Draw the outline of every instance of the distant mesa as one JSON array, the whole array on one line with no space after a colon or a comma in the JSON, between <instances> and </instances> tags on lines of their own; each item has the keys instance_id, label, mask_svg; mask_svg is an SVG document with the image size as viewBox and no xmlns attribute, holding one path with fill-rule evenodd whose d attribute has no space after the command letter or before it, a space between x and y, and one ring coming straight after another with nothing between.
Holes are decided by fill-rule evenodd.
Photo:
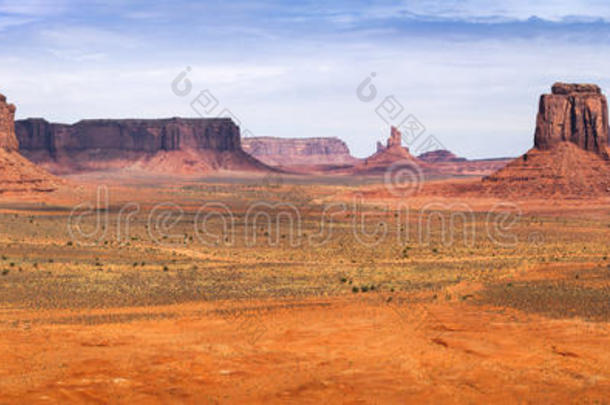
<instances>
[{"instance_id":1,"label":"distant mesa","mask_svg":"<svg viewBox=\"0 0 610 405\"><path fill-rule=\"evenodd\" d=\"M434 168L438 173L444 176L458 176L456 177L483 176L488 175L502 168L513 159L509 158L497 158L487 159L469 160L465 158L457 156L448 150L442 149L423 153L417 156L418 160L427 164Z\"/></svg>"},{"instance_id":2,"label":"distant mesa","mask_svg":"<svg viewBox=\"0 0 610 405\"><path fill-rule=\"evenodd\" d=\"M557 83L552 86L552 93L541 95L534 139L534 148L499 171L485 178L484 183L495 194L515 194L531 196L565 195L576 196L610 195L610 159L608 149L608 108L606 99L598 86L591 84L573 84Z\"/></svg>"},{"instance_id":3,"label":"distant mesa","mask_svg":"<svg viewBox=\"0 0 610 405\"><path fill-rule=\"evenodd\" d=\"M392 170L398 170L402 166L420 171L429 179L452 177L482 176L490 174L504 166L510 159L504 159L468 160L464 158L458 157L448 150L436 150L423 153L416 157L412 155L408 148L402 145L402 133L396 128L391 126L390 135L385 145L377 141L377 151L352 169L353 174L377 174Z\"/></svg>"},{"instance_id":4,"label":"distant mesa","mask_svg":"<svg viewBox=\"0 0 610 405\"><path fill-rule=\"evenodd\" d=\"M54 177L19 154L19 144L15 134L15 127L14 118L16 107L12 104L7 104L5 95L0 94L0 194L13 193L33 193L54 191L62 181Z\"/></svg>"},{"instance_id":5,"label":"distant mesa","mask_svg":"<svg viewBox=\"0 0 610 405\"><path fill-rule=\"evenodd\" d=\"M465 162L468 160L465 158L459 157L454 154L448 150L441 149L437 150L426 152L417 156L419 160L429 163L450 163Z\"/></svg>"},{"instance_id":6,"label":"distant mesa","mask_svg":"<svg viewBox=\"0 0 610 405\"><path fill-rule=\"evenodd\" d=\"M387 170L395 170L398 162L411 166L415 165L426 174L445 177L450 176L481 176L490 174L502 167L512 159L505 158L469 161L446 150L438 150L425 153L415 157L402 144L402 133L396 128L391 128L389 137L384 143L377 142L377 151L367 159L359 159L352 156L346 143L340 139L331 137L291 138L265 137L251 137L242 139L242 148L249 154L266 164L288 172L301 174L358 175L381 175Z\"/></svg>"},{"instance_id":7,"label":"distant mesa","mask_svg":"<svg viewBox=\"0 0 610 405\"><path fill-rule=\"evenodd\" d=\"M20 150L26 157L53 172L59 174L104 170L129 169L159 173L192 175L221 170L256 171L269 171L273 169L242 151L239 127L230 118L195 119L170 118L166 119L118 119L84 120L72 125L51 123L43 119L29 119L16 121L16 134L20 144Z\"/></svg>"},{"instance_id":8,"label":"distant mesa","mask_svg":"<svg viewBox=\"0 0 610 405\"><path fill-rule=\"evenodd\" d=\"M338 138L327 137L299 138L255 137L242 138L242 146L244 151L268 165L273 166L281 166L286 167L290 166L313 165L351 165L356 163L360 160L352 156L346 143Z\"/></svg>"}]
</instances>

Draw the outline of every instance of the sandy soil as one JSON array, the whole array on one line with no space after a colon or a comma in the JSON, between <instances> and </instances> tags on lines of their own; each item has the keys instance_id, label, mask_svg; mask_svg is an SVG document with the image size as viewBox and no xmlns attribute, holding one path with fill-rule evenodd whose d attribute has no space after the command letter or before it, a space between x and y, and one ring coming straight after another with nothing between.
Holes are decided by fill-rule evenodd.
<instances>
[{"instance_id":1,"label":"sandy soil","mask_svg":"<svg viewBox=\"0 0 610 405\"><path fill-rule=\"evenodd\" d=\"M0 306L0 404L89 403L159 404L330 403L361 404L448 403L567 403L606 404L610 395L610 327L607 303L595 301L602 290L590 291L584 287L608 287L609 264L604 244L609 202L603 199L567 200L552 205L544 200L518 201L524 212L544 212L549 225L524 226L524 230L549 228L542 248L546 262L562 259L562 263L547 267L518 256L534 248L524 240L515 252L503 252L482 243L475 252L426 252L416 246L412 255L428 265L405 261L377 247L373 258L357 256L369 252L344 245L324 261L303 261L304 248L290 253L276 248L268 258L262 251L243 250L244 256L233 256L236 251L215 250L195 257L197 245L149 252L146 260L157 268L141 274L152 274L150 285L167 278L162 268L171 252L199 262L202 272L221 260L257 265L262 278L273 286L278 273L264 271L273 259L284 270L295 271L286 263L302 261L313 272L322 267L349 267L333 256L344 255L352 267L369 266L377 272L410 268L415 286L435 281L419 278L424 269L441 270L463 263L464 277L486 259L486 268L513 269L511 281L529 299L528 311L493 305L478 298L490 288L479 281L449 283L444 277L436 281L443 290L389 290L352 294L348 289L336 297L295 296L288 298L219 300L167 305L97 309L60 309L30 310L19 304ZM20 280L39 280L32 260L49 270L48 283L78 277L78 269L98 266L87 262L97 256L115 273L98 273L101 280L127 270L150 246L144 242L134 242L133 250L103 244L85 251L65 244L65 237L40 241L35 255L31 250L43 231L54 237L58 223L52 217L68 214L52 205L94 200L96 188L92 182L38 201L3 201L4 224L23 225L23 235L8 227L2 241L8 260L17 262L5 279L21 288ZM529 291L522 284L560 280L575 286L571 298L576 306L584 296L600 307L603 320L587 321L587 316L542 314L538 298L553 299L555 291L542 284ZM396 203L396 199L380 184L358 187L319 185L306 191L316 201L349 201L359 193L367 203ZM211 179L209 185L194 183L164 184L163 194L183 196L187 210L194 210L212 194L216 198L235 184L217 188ZM159 198L158 182L114 185L110 188L113 206L136 196L144 207ZM474 209L487 210L501 199L464 197ZM553 221L554 215L578 218L586 230ZM415 208L431 200L425 195L409 201ZM289 183L270 188L278 194L294 187ZM27 221L45 203L44 215ZM441 200L449 204L461 201L449 196ZM235 194L251 190L238 184ZM432 187L447 188L449 182L440 182ZM503 256L514 261L501 267ZM261 180L262 196L269 189ZM500 278L489 281L507 284L507 280ZM52 256L56 262L42 262ZM72 255L69 263L62 254Z\"/></svg>"},{"instance_id":2,"label":"sandy soil","mask_svg":"<svg viewBox=\"0 0 610 405\"><path fill-rule=\"evenodd\" d=\"M0 369L0 403L236 403L347 403L351 404L492 402L497 403L606 403L610 395L610 325L606 323L589 323L579 320L553 320L503 308L479 307L464 303L446 303L404 306L392 304L384 296L373 294L363 297L238 303L196 304L151 308L128 308L93 312L53 311L44 313L4 310L1 315L0 360L5 366Z\"/></svg>"}]
</instances>

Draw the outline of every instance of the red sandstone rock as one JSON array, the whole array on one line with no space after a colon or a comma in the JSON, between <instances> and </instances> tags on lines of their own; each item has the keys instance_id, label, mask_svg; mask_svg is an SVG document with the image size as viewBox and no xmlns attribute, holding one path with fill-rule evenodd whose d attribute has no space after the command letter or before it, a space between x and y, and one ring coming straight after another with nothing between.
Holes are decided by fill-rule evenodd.
<instances>
[{"instance_id":1,"label":"red sandstone rock","mask_svg":"<svg viewBox=\"0 0 610 405\"><path fill-rule=\"evenodd\" d=\"M84 120L72 125L50 123L42 119L30 119L16 122L16 131L22 153L32 160L57 173L69 173L83 171L129 168L133 166L141 170L179 174L195 174L207 171L222 170L271 170L268 166L248 155L242 150L239 127L229 118L202 119L192 119L172 118L170 119L146 120L131 119L117 120Z\"/></svg>"},{"instance_id":2,"label":"red sandstone rock","mask_svg":"<svg viewBox=\"0 0 610 405\"><path fill-rule=\"evenodd\" d=\"M391 133L389 138L388 139L387 144L387 148L390 149L391 148L402 147L402 135L400 131L395 127L391 126Z\"/></svg>"},{"instance_id":3,"label":"red sandstone rock","mask_svg":"<svg viewBox=\"0 0 610 405\"><path fill-rule=\"evenodd\" d=\"M359 161L351 155L348 146L341 140L337 138L286 138L264 137L253 137L242 139L242 146L245 151L254 157L271 166L320 165L339 165L354 164Z\"/></svg>"},{"instance_id":4,"label":"red sandstone rock","mask_svg":"<svg viewBox=\"0 0 610 405\"><path fill-rule=\"evenodd\" d=\"M535 135L535 147L540 150L550 150L562 142L569 141L584 149L608 158L608 108L606 99L598 86L590 84L573 84L555 83L552 88L552 94L541 95Z\"/></svg>"},{"instance_id":5,"label":"red sandstone rock","mask_svg":"<svg viewBox=\"0 0 610 405\"><path fill-rule=\"evenodd\" d=\"M430 163L437 163L460 162L465 162L466 160L465 158L461 158L457 156L451 152L447 150L437 150L428 152L418 155L418 159Z\"/></svg>"},{"instance_id":6,"label":"red sandstone rock","mask_svg":"<svg viewBox=\"0 0 610 405\"><path fill-rule=\"evenodd\" d=\"M16 151L18 148L18 143L15 134L14 118L16 107L12 104L7 104L5 95L0 94L0 147L7 151Z\"/></svg>"},{"instance_id":7,"label":"red sandstone rock","mask_svg":"<svg viewBox=\"0 0 610 405\"><path fill-rule=\"evenodd\" d=\"M376 152L380 152L386 149L386 147L379 141L378 140L376 148Z\"/></svg>"},{"instance_id":8,"label":"red sandstone rock","mask_svg":"<svg viewBox=\"0 0 610 405\"><path fill-rule=\"evenodd\" d=\"M536 197L560 196L581 197L604 195L610 195L610 160L608 156L608 115L606 98L597 86L588 84L570 84L556 83L551 90L553 94L541 96L536 128L534 148L502 169L483 180L487 190L494 194L506 196L513 195Z\"/></svg>"},{"instance_id":9,"label":"red sandstone rock","mask_svg":"<svg viewBox=\"0 0 610 405\"><path fill-rule=\"evenodd\" d=\"M355 174L369 174L382 173L398 164L405 164L422 170L422 171L431 169L427 163L419 161L409 152L408 148L402 146L402 135L400 131L392 126L390 136L387 142L387 147L383 148L378 148L377 152L366 159L360 164L355 166L352 172Z\"/></svg>"},{"instance_id":10,"label":"red sandstone rock","mask_svg":"<svg viewBox=\"0 0 610 405\"><path fill-rule=\"evenodd\" d=\"M565 83L558 82L552 85L552 94L563 94L567 95L575 93L588 93L601 94L601 90L600 87L594 84L579 84L571 83L573 84Z\"/></svg>"},{"instance_id":11,"label":"red sandstone rock","mask_svg":"<svg viewBox=\"0 0 610 405\"><path fill-rule=\"evenodd\" d=\"M0 94L0 194L9 193L22 193L48 191L53 191L61 181L54 178L49 174L26 159L18 153L19 144L15 135L14 116L16 110L14 105L6 103L6 98Z\"/></svg>"},{"instance_id":12,"label":"red sandstone rock","mask_svg":"<svg viewBox=\"0 0 610 405\"><path fill-rule=\"evenodd\" d=\"M417 160L409 152L408 148L402 146L402 133L396 128L392 126L390 136L387 141L387 147L380 149L374 154L364 161L364 166L372 166L380 164L390 163L390 164L402 159L413 160Z\"/></svg>"}]
</instances>

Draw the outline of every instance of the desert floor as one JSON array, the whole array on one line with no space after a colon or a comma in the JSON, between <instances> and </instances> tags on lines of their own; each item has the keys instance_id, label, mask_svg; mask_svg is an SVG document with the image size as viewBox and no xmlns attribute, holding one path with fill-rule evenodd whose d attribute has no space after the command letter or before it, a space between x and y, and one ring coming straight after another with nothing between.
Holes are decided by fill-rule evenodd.
<instances>
[{"instance_id":1,"label":"desert floor","mask_svg":"<svg viewBox=\"0 0 610 405\"><path fill-rule=\"evenodd\" d=\"M404 197L374 192L384 186L378 182L270 177L235 180L222 177L176 181L73 176L65 191L33 199L6 195L0 205L0 403L345 403L350 404L423 403L607 403L610 396L610 200L517 200Z\"/></svg>"}]
</instances>

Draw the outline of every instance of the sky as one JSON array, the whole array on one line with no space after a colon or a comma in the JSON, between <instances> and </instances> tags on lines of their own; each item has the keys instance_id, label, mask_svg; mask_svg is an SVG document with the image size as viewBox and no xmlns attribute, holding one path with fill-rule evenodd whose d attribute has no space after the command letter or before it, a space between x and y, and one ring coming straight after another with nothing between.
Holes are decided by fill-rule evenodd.
<instances>
[{"instance_id":1,"label":"sky","mask_svg":"<svg viewBox=\"0 0 610 405\"><path fill-rule=\"evenodd\" d=\"M610 1L510 1L446 0L412 1L314 0L297 2L284 0L249 1L61 0L0 0L0 92L17 105L17 118L42 117L53 122L71 123L85 118L147 118L232 116L240 125L243 136L308 137L338 137L345 140L354 155L364 157L375 151L375 144L389 137L388 124L404 125L415 120L420 138L409 140L408 146L417 151L421 140L433 136L440 145L463 157L478 158L520 155L532 146L538 100L557 81L598 83L604 90L610 87Z\"/></svg>"}]
</instances>

